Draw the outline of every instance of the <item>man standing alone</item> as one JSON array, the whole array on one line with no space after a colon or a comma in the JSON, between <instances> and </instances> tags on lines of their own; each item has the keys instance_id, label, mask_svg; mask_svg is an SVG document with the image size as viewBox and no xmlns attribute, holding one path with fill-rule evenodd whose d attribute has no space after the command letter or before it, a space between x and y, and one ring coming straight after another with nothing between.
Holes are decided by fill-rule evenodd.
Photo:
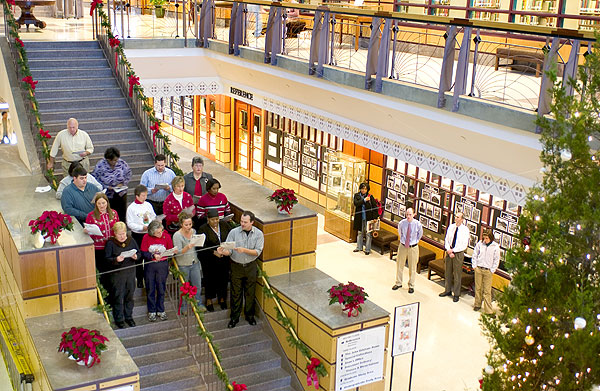
<instances>
[{"instance_id":1,"label":"man standing alone","mask_svg":"<svg viewBox=\"0 0 600 391\"><path fill-rule=\"evenodd\" d=\"M93 154L94 148L91 139L87 133L78 129L78 121L74 118L70 118L67 122L67 129L61 130L56 136L50 152L47 168L53 170L55 159L60 148L61 149L63 159L61 164L66 174L71 163L78 162L84 167L87 172L90 168L89 155Z\"/></svg>"},{"instance_id":2,"label":"man standing alone","mask_svg":"<svg viewBox=\"0 0 600 391\"><path fill-rule=\"evenodd\" d=\"M460 212L455 215L455 222L448 227L445 239L445 247L447 254L445 261L445 291L438 296L443 297L453 294L453 301L458 302L460 297L461 285L462 268L464 256L464 252L467 247L469 238L469 230L463 222L463 214Z\"/></svg>"},{"instance_id":3,"label":"man standing alone","mask_svg":"<svg viewBox=\"0 0 600 391\"><path fill-rule=\"evenodd\" d=\"M235 248L231 251L227 250L222 247L218 247L217 251L220 255L231 256L231 304L230 321L227 328L233 328L238 323L242 308L242 292L244 295L245 302L244 309L245 320L251 325L256 325L256 321L254 317L255 311L255 295L256 283L258 275L258 268L256 260L263 250L264 244L264 236L261 230L253 226L255 219L255 214L249 211L244 211L240 219L240 226L231 230L227 237L227 242L235 242Z\"/></svg>"},{"instance_id":4,"label":"man standing alone","mask_svg":"<svg viewBox=\"0 0 600 391\"><path fill-rule=\"evenodd\" d=\"M423 234L422 224L418 221L414 219L414 212L412 208L406 209L406 218L400 221L398 227L399 239L400 243L398 247L396 283L391 290L396 290L402 287L403 273L404 265L408 257L409 269L409 286L408 293L414 293L414 287L416 271L416 266L419 259L419 249L418 244Z\"/></svg>"}]
</instances>

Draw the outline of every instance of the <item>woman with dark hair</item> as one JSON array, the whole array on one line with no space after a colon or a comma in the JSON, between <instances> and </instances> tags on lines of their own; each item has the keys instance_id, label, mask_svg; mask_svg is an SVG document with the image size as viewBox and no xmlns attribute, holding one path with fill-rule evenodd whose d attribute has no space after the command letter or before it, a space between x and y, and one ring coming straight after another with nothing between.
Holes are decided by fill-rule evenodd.
<instances>
[{"instance_id":1,"label":"woman with dark hair","mask_svg":"<svg viewBox=\"0 0 600 391\"><path fill-rule=\"evenodd\" d=\"M97 163L92 174L106 190L106 194L110 202L111 208L117 212L122 222L126 220L127 195L127 191L126 187L131 179L132 173L130 168L126 162L120 158L120 151L114 147L108 147L104 154L104 158Z\"/></svg>"},{"instance_id":2,"label":"woman with dark hair","mask_svg":"<svg viewBox=\"0 0 600 391\"><path fill-rule=\"evenodd\" d=\"M213 178L207 181L207 193L200 198L198 202L199 220L204 224L207 220L207 212L210 210L216 210L220 218L231 213L231 209L226 196L222 193L219 192L221 185L217 179Z\"/></svg>"},{"instance_id":3,"label":"woman with dark hair","mask_svg":"<svg viewBox=\"0 0 600 391\"><path fill-rule=\"evenodd\" d=\"M353 225L354 229L358 231L357 238L357 247L352 251L357 252L362 251L363 247L363 236L365 236L365 241L364 251L366 255L370 255L372 237L370 232L367 232L367 222L379 218L378 204L375 198L369 194L370 188L369 183L364 182L359 185L359 191L354 196L353 201L355 209L354 216L354 221Z\"/></svg>"}]
</instances>

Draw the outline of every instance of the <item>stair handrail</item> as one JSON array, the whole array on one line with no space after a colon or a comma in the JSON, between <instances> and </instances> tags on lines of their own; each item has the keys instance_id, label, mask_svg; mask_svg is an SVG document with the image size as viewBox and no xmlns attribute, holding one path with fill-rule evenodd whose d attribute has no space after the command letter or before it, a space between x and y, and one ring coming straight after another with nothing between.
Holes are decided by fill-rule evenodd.
<instances>
[{"instance_id":1,"label":"stair handrail","mask_svg":"<svg viewBox=\"0 0 600 391\"><path fill-rule=\"evenodd\" d=\"M202 320L203 316L199 309L199 305L195 297L182 295L182 300L186 300L190 305L195 317L199 330L198 335L207 343L210 352L213 359L213 363L217 371L217 375L221 381L225 384L228 390L233 391L234 387L229 381L229 379L220 362L220 356L218 346L215 346L213 341L213 336L205 327ZM170 269L172 276L183 285L186 283L183 273L180 270L176 262L172 262Z\"/></svg>"},{"instance_id":2,"label":"stair handrail","mask_svg":"<svg viewBox=\"0 0 600 391\"><path fill-rule=\"evenodd\" d=\"M171 142L168 136L162 133L161 128L162 121L156 117L155 112L144 93L144 89L139 83L139 79L136 75L131 64L127 59L125 55L122 42L112 34L112 28L108 17L103 8L104 4L99 0L93 10L95 14L93 30L123 92L127 93L126 98L138 124L142 129L147 140L152 143L154 155L161 153L167 157L167 165L178 175L185 175L178 164L179 156L170 149ZM100 20L100 28L96 25Z\"/></svg>"},{"instance_id":3,"label":"stair handrail","mask_svg":"<svg viewBox=\"0 0 600 391\"><path fill-rule=\"evenodd\" d=\"M50 149L47 142L51 137L48 131L43 130L43 124L41 121L38 109L39 106L34 92L37 81L33 80L29 67L27 56L23 41L20 38L18 31L19 28L10 5L15 5L14 0L1 0L4 10L4 18L7 40L17 75L17 79L21 80L20 87L21 91L25 93L26 98L30 101L31 105L27 105L30 123L30 126L34 126L38 131L36 135L42 146L42 154L45 159L46 165L45 176L54 190L58 189L58 182L53 168L48 169L48 164L50 160ZM33 116L33 124L30 117Z\"/></svg>"},{"instance_id":4,"label":"stair handrail","mask_svg":"<svg viewBox=\"0 0 600 391\"><path fill-rule=\"evenodd\" d=\"M275 303L275 309L277 312L277 318L288 334L287 340L290 346L299 350L307 361L306 369L307 371L307 385L311 386L311 382L318 390L318 380L312 376L318 375L324 378L328 374L326 369L321 361L317 358L311 355L311 350L299 338L292 322L290 318L287 317L280 303L280 300L276 292L273 291L269 282L269 276L260 266L258 269L258 275L263 283L263 293L267 298L271 298Z\"/></svg>"}]
</instances>

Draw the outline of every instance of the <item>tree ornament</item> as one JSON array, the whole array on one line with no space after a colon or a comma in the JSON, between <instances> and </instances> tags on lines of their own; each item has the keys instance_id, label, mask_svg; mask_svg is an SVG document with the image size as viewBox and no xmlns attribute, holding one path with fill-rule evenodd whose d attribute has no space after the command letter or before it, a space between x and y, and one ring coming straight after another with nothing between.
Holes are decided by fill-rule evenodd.
<instances>
[{"instance_id":1,"label":"tree ornament","mask_svg":"<svg viewBox=\"0 0 600 391\"><path fill-rule=\"evenodd\" d=\"M579 330L585 328L587 323L585 319L581 317L578 317L574 319L574 326L575 330Z\"/></svg>"},{"instance_id":2,"label":"tree ornament","mask_svg":"<svg viewBox=\"0 0 600 391\"><path fill-rule=\"evenodd\" d=\"M522 240L522 244L525 246L531 245L530 244L530 238L529 236L525 236Z\"/></svg>"},{"instance_id":3,"label":"tree ornament","mask_svg":"<svg viewBox=\"0 0 600 391\"><path fill-rule=\"evenodd\" d=\"M524 339L526 344L528 345L532 345L535 341L535 340L532 335L527 335Z\"/></svg>"},{"instance_id":4,"label":"tree ornament","mask_svg":"<svg viewBox=\"0 0 600 391\"><path fill-rule=\"evenodd\" d=\"M563 161L567 161L571 160L572 156L572 154L569 150L565 149L563 149L560 154L561 158Z\"/></svg>"},{"instance_id":5,"label":"tree ornament","mask_svg":"<svg viewBox=\"0 0 600 391\"><path fill-rule=\"evenodd\" d=\"M487 365L484 370L486 374L490 375L494 373L494 369L491 365Z\"/></svg>"}]
</instances>

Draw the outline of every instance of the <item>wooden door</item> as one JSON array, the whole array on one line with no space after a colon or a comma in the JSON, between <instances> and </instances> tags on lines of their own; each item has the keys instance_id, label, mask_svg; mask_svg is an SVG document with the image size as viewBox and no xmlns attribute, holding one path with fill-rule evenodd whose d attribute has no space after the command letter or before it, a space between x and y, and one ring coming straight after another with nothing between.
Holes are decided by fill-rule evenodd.
<instances>
[{"instance_id":1,"label":"wooden door","mask_svg":"<svg viewBox=\"0 0 600 391\"><path fill-rule=\"evenodd\" d=\"M263 142L263 134L262 111L258 108L236 100L235 105L235 170L251 178L260 180L262 177L262 166L263 152L262 148Z\"/></svg>"}]
</instances>

